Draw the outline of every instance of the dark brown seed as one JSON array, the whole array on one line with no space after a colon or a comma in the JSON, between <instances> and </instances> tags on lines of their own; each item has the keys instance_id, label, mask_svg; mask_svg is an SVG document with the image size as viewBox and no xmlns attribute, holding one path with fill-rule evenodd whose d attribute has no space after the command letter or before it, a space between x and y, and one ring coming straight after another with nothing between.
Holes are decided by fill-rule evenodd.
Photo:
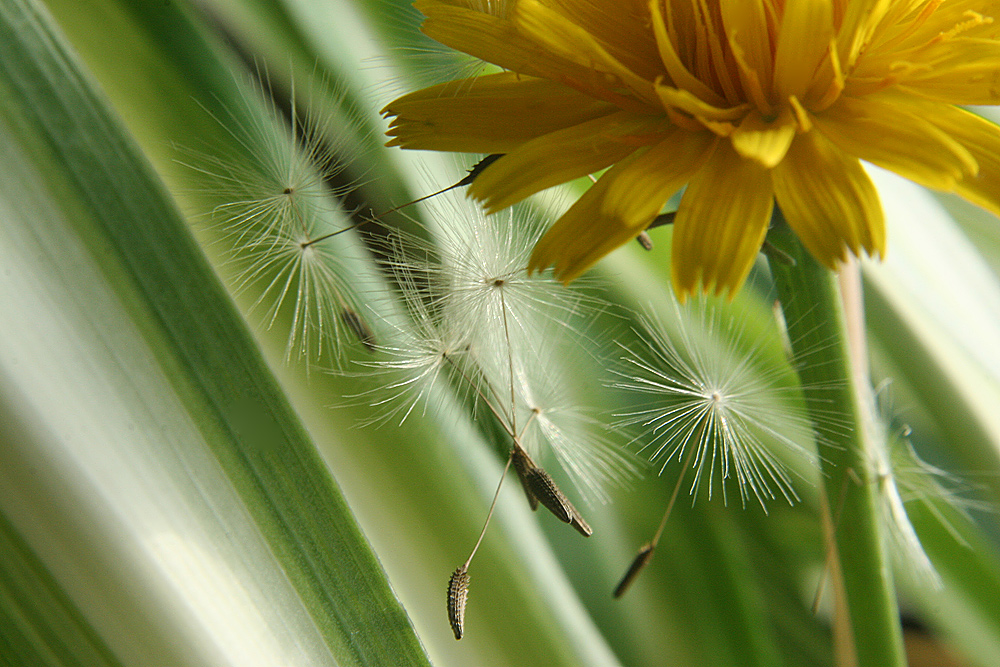
<instances>
[{"instance_id":1,"label":"dark brown seed","mask_svg":"<svg viewBox=\"0 0 1000 667\"><path fill-rule=\"evenodd\" d=\"M449 580L447 601L449 621L455 636L456 640L460 640L464 633L464 618L467 600L469 583L470 579L465 564L456 569Z\"/></svg>"},{"instance_id":2,"label":"dark brown seed","mask_svg":"<svg viewBox=\"0 0 1000 667\"><path fill-rule=\"evenodd\" d=\"M676 216L676 211L674 212L670 212L658 215L650 224L646 229L647 230L673 223Z\"/></svg>"},{"instance_id":3,"label":"dark brown seed","mask_svg":"<svg viewBox=\"0 0 1000 667\"><path fill-rule=\"evenodd\" d=\"M529 473L529 469L535 466L527 454L520 446L515 444L512 456L512 461L514 468L532 511L537 511L539 504L539 500L532 492L529 486L526 478Z\"/></svg>"},{"instance_id":4,"label":"dark brown seed","mask_svg":"<svg viewBox=\"0 0 1000 667\"><path fill-rule=\"evenodd\" d=\"M552 512L560 520L573 526L583 535L589 537L593 531L568 499L561 491L548 473L533 462L528 454L516 443L512 457L515 469L529 498L529 504L534 496L535 502L532 509L540 503Z\"/></svg>"},{"instance_id":5,"label":"dark brown seed","mask_svg":"<svg viewBox=\"0 0 1000 667\"><path fill-rule=\"evenodd\" d=\"M504 154L490 154L485 157L476 164L469 170L468 175L451 187L456 187L470 185L485 169L496 161L504 156Z\"/></svg>"},{"instance_id":6,"label":"dark brown seed","mask_svg":"<svg viewBox=\"0 0 1000 667\"><path fill-rule=\"evenodd\" d=\"M341 318L344 323L354 334L369 352L376 351L374 335L362 318L354 311L348 308L344 308L341 312Z\"/></svg>"},{"instance_id":7,"label":"dark brown seed","mask_svg":"<svg viewBox=\"0 0 1000 667\"><path fill-rule=\"evenodd\" d=\"M623 596L638 575L651 559L655 546L651 544L647 544L641 548L631 564L628 570L614 591L614 597L619 598Z\"/></svg>"}]
</instances>

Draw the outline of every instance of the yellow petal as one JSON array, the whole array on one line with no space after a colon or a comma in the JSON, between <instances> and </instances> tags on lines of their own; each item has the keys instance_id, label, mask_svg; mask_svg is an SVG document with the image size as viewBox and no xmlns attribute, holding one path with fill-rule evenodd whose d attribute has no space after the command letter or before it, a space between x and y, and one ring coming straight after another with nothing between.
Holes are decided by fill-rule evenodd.
<instances>
[{"instance_id":1,"label":"yellow petal","mask_svg":"<svg viewBox=\"0 0 1000 667\"><path fill-rule=\"evenodd\" d=\"M614 106L599 101L555 82L509 73L499 73L435 86L411 93L392 102L382 110L383 114L395 116L387 133L392 139L387 145L414 149L490 153L505 153L513 150L527 140L616 111Z\"/></svg>"},{"instance_id":2,"label":"yellow petal","mask_svg":"<svg viewBox=\"0 0 1000 667\"><path fill-rule=\"evenodd\" d=\"M771 122L765 121L756 110L746 116L731 136L733 147L742 157L753 160L767 168L772 168L783 159L796 133L796 128L791 110L786 107L781 117Z\"/></svg>"},{"instance_id":3,"label":"yellow petal","mask_svg":"<svg viewBox=\"0 0 1000 667\"><path fill-rule=\"evenodd\" d=\"M887 17L886 24L892 27L886 31L885 38L872 44L870 49L876 52L887 49L903 49L935 41L948 36L995 38L1000 36L1000 0L976 0L972 2L946 2L935 6L925 0L907 0L903 2L897 1Z\"/></svg>"},{"instance_id":4,"label":"yellow petal","mask_svg":"<svg viewBox=\"0 0 1000 667\"><path fill-rule=\"evenodd\" d=\"M481 7L490 8L492 4L481 2L443 2L439 0L417 0L413 6L427 17L420 28L429 37L450 47L517 73L548 79L586 91L594 98L610 97L604 74L563 54L558 53L524 35L510 17L517 4L510 2L502 3L495 14L483 12Z\"/></svg>"},{"instance_id":5,"label":"yellow petal","mask_svg":"<svg viewBox=\"0 0 1000 667\"><path fill-rule=\"evenodd\" d=\"M633 154L610 169L552 226L535 247L529 265L532 272L554 264L556 276L566 282L573 280L606 254L636 236L647 227L669 198L700 168L718 139L708 132L692 133L674 128L663 141L647 150Z\"/></svg>"},{"instance_id":6,"label":"yellow petal","mask_svg":"<svg viewBox=\"0 0 1000 667\"><path fill-rule=\"evenodd\" d=\"M732 121L742 119L750 108L748 104L718 107L710 104L686 89L673 87L658 81L655 84L655 90L664 108L676 108L693 117L702 118L713 121Z\"/></svg>"},{"instance_id":7,"label":"yellow petal","mask_svg":"<svg viewBox=\"0 0 1000 667\"><path fill-rule=\"evenodd\" d=\"M846 72L852 68L862 49L870 40L873 33L893 4L893 0L838 0L841 7L839 11L835 7L835 11L843 16L837 39L837 43L839 51L839 59Z\"/></svg>"},{"instance_id":8,"label":"yellow petal","mask_svg":"<svg viewBox=\"0 0 1000 667\"><path fill-rule=\"evenodd\" d=\"M728 289L731 298L747 278L767 231L774 200L770 171L755 162L744 159L737 154L729 142L720 141L710 159L691 181L683 196L675 219L672 253L672 278L675 292L682 299L699 288L719 294Z\"/></svg>"},{"instance_id":9,"label":"yellow petal","mask_svg":"<svg viewBox=\"0 0 1000 667\"><path fill-rule=\"evenodd\" d=\"M769 28L766 14L762 0L718 0L725 32L738 63L741 80L745 93L752 98L760 97L762 100L770 97L770 84L772 80L772 50L770 38L772 32Z\"/></svg>"},{"instance_id":10,"label":"yellow petal","mask_svg":"<svg viewBox=\"0 0 1000 667\"><path fill-rule=\"evenodd\" d=\"M954 191L964 198L1000 216L1000 127L966 110L944 105L935 105L936 109L927 116L938 127L966 147L977 161L979 169L975 176L967 176L955 184Z\"/></svg>"},{"instance_id":11,"label":"yellow petal","mask_svg":"<svg viewBox=\"0 0 1000 667\"><path fill-rule=\"evenodd\" d=\"M629 68L642 73L651 80L659 73L659 69L643 71L659 61L656 40L649 28L649 18L646 0L616 0L612 2L581 2L577 0L544 0L542 4L595 38L611 56Z\"/></svg>"},{"instance_id":12,"label":"yellow petal","mask_svg":"<svg viewBox=\"0 0 1000 667\"><path fill-rule=\"evenodd\" d=\"M816 127L842 151L890 170L921 184L940 190L951 190L957 181L966 175L975 173L977 166L976 160L968 150L919 114L897 96L871 95L861 99L843 96L827 110L811 117Z\"/></svg>"},{"instance_id":13,"label":"yellow petal","mask_svg":"<svg viewBox=\"0 0 1000 667\"><path fill-rule=\"evenodd\" d=\"M661 60L667 72L670 82L676 89L688 91L702 101L712 107L719 108L727 106L725 99L700 80L683 64L672 37L676 33L670 6L662 7L661 0L649 0L649 5L652 16L653 28ZM663 14L665 8L668 14Z\"/></svg>"},{"instance_id":14,"label":"yellow petal","mask_svg":"<svg viewBox=\"0 0 1000 667\"><path fill-rule=\"evenodd\" d=\"M774 88L777 99L783 101L792 96L802 99L809 90L817 70L825 58L834 34L832 7L830 0L796 0L786 2L775 56L774 77Z\"/></svg>"},{"instance_id":15,"label":"yellow petal","mask_svg":"<svg viewBox=\"0 0 1000 667\"><path fill-rule=\"evenodd\" d=\"M864 56L848 80L845 92L849 95L862 87L871 88L873 84L885 81L933 99L954 104L980 104L987 105L1000 103L1000 42L990 39L958 37L936 40L926 45L904 51L893 51L881 56Z\"/></svg>"},{"instance_id":16,"label":"yellow petal","mask_svg":"<svg viewBox=\"0 0 1000 667\"><path fill-rule=\"evenodd\" d=\"M515 149L485 170L470 186L469 194L483 203L489 213L511 205L539 191L601 170L628 156L643 146L658 142L670 128L669 123L663 118L640 116L624 111L608 115L536 138Z\"/></svg>"},{"instance_id":17,"label":"yellow petal","mask_svg":"<svg viewBox=\"0 0 1000 667\"><path fill-rule=\"evenodd\" d=\"M570 61L590 71L588 89L603 89L626 95L632 95L648 104L658 105L658 99L653 91L653 80L665 72L656 66L658 57L641 63L634 58L627 58L628 65L611 53L606 46L584 29L536 0L521 0L515 4L512 15L520 33L546 50ZM604 79L600 84L594 74ZM644 32L648 35L648 27Z\"/></svg>"},{"instance_id":18,"label":"yellow petal","mask_svg":"<svg viewBox=\"0 0 1000 667\"><path fill-rule=\"evenodd\" d=\"M845 155L818 132L809 132L796 137L784 161L773 170L772 177L776 199L786 219L803 243L815 257L830 268L835 268L837 263L846 259L846 248L858 256L862 249L869 253L883 255L885 251L885 229L883 213L877 192L857 158Z\"/></svg>"}]
</instances>

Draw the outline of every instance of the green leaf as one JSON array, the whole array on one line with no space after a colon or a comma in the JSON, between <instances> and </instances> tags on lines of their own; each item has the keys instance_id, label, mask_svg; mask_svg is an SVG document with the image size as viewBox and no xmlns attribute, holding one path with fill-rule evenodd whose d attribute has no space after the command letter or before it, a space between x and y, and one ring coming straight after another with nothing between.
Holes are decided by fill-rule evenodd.
<instances>
[{"instance_id":1,"label":"green leaf","mask_svg":"<svg viewBox=\"0 0 1000 667\"><path fill-rule=\"evenodd\" d=\"M0 282L5 308L1 370L5 385L4 424L20 424L32 439L4 449L6 471L18 462L39 468L41 478L6 476L5 481L22 500L13 524L45 563L59 554L35 545L54 540L87 541L87 535L58 536L56 523L22 523L39 514L48 474L67 483L58 499L96 521L91 540L106 539L108 529L125 540L118 551L103 543L76 545L98 551L92 566L109 575L113 557L125 558L125 570L150 568L154 571L137 604L147 618L159 596L153 582L173 582L171 615L179 615L178 635L199 638L175 664L195 664L199 655L252 656L266 638L239 647L231 633L228 644L195 620L227 623L227 613L200 607L211 602L236 606L229 622L250 616L270 631L277 656L291 650L339 664L428 664L423 650L316 449L272 377L249 333L150 167L118 125L36 5L22 0L0 6L2 129L3 276ZM78 605L134 628L143 625L81 592ZM216 549L193 538L222 534ZM118 635L109 644L117 655L127 638ZM52 575L70 589L65 568ZM213 583L221 600L205 597Z\"/></svg>"}]
</instances>

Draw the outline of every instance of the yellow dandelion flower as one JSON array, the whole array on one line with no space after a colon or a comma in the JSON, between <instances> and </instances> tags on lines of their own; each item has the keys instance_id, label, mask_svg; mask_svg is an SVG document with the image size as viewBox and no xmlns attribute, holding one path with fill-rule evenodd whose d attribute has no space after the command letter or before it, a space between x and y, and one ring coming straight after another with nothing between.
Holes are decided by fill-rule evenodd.
<instances>
[{"instance_id":1,"label":"yellow dandelion flower","mask_svg":"<svg viewBox=\"0 0 1000 667\"><path fill-rule=\"evenodd\" d=\"M673 194L686 185L674 223L672 274L675 289L681 297L697 290L734 293L743 283L764 239L775 202L806 248L832 269L850 253L884 254L885 236L882 207L860 159L884 167L927 187L954 193L1000 214L1000 128L955 105L1000 104L1000 0L417 0L415 6L427 17L421 29L432 38L507 70L421 90L395 100L383 112L392 118L389 144L415 149L506 154L475 179L469 191L491 213L550 186L610 167L540 240L531 258L532 270L553 266L558 277L568 282L647 227Z\"/></svg>"}]
</instances>

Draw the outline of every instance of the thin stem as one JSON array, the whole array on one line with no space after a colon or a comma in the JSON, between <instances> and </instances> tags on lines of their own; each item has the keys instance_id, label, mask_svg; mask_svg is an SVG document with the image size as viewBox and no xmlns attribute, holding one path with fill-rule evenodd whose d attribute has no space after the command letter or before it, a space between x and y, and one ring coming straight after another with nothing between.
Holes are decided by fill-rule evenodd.
<instances>
[{"instance_id":1,"label":"thin stem","mask_svg":"<svg viewBox=\"0 0 1000 667\"><path fill-rule=\"evenodd\" d=\"M499 494L508 471L512 463L514 449L512 448L493 497L485 522L473 549L463 566L467 570L484 537L496 505L498 500Z\"/></svg>"},{"instance_id":2,"label":"thin stem","mask_svg":"<svg viewBox=\"0 0 1000 667\"><path fill-rule=\"evenodd\" d=\"M640 548L626 572L613 592L615 598L622 597L642 571L649 563L661 537L678 495L687 469L696 451L707 426L707 421L703 421L700 426L698 437L687 443L689 449L681 466L681 471L658 527L652 539Z\"/></svg>"},{"instance_id":3,"label":"thin stem","mask_svg":"<svg viewBox=\"0 0 1000 667\"><path fill-rule=\"evenodd\" d=\"M889 563L880 532L877 487L872 481L870 446L870 415L866 409L871 390L858 370L867 364L861 348L852 350L840 291L835 275L813 259L777 212L778 220L767 239L795 263L771 262L771 266L808 409L818 434L822 477L828 498L836 498L844 487L843 508L835 534L836 551L842 583L833 587L838 597L833 608L847 610L834 616L838 626L848 626L838 635L853 637L853 646L837 649L837 664L880 665L902 667L906 664L899 615ZM832 409L849 426L836 429L824 428ZM856 474L861 484L845 484L845 476Z\"/></svg>"},{"instance_id":4,"label":"thin stem","mask_svg":"<svg viewBox=\"0 0 1000 667\"><path fill-rule=\"evenodd\" d=\"M367 224L394 212L429 199L462 186L469 185L483 170L502 156L502 154L489 155L474 166L465 177L454 184L429 194L388 209L372 216L372 217L340 230L326 234L303 244L303 249L309 246L363 225Z\"/></svg>"},{"instance_id":5,"label":"thin stem","mask_svg":"<svg viewBox=\"0 0 1000 667\"><path fill-rule=\"evenodd\" d=\"M679 493L687 468L691 461L697 448L694 444L689 444L689 450L681 467L681 472L675 485L660 523L653 537L649 543L650 547L655 549L664 531L667 522Z\"/></svg>"},{"instance_id":6,"label":"thin stem","mask_svg":"<svg viewBox=\"0 0 1000 667\"><path fill-rule=\"evenodd\" d=\"M530 425L538 416L541 412L540 408L534 407L524 425L521 429L518 437L522 440L527 429Z\"/></svg>"},{"instance_id":7,"label":"thin stem","mask_svg":"<svg viewBox=\"0 0 1000 667\"><path fill-rule=\"evenodd\" d=\"M514 382L514 374L512 352L509 331L503 284L495 285L500 292L503 324L507 349L510 389L510 415L511 429L516 432L516 404Z\"/></svg>"},{"instance_id":8,"label":"thin stem","mask_svg":"<svg viewBox=\"0 0 1000 667\"><path fill-rule=\"evenodd\" d=\"M339 230L325 234L317 238L306 241L301 244L301 249L305 250L307 248L313 245L328 239L364 225L374 221L374 218L361 221Z\"/></svg>"},{"instance_id":9,"label":"thin stem","mask_svg":"<svg viewBox=\"0 0 1000 667\"><path fill-rule=\"evenodd\" d=\"M462 379L468 383L470 387L474 390L483 402L491 411L501 425L505 432L518 443L518 435L505 420L505 416L493 404L481 389L461 367L452 360L450 356L444 353L443 358L454 367Z\"/></svg>"}]
</instances>

